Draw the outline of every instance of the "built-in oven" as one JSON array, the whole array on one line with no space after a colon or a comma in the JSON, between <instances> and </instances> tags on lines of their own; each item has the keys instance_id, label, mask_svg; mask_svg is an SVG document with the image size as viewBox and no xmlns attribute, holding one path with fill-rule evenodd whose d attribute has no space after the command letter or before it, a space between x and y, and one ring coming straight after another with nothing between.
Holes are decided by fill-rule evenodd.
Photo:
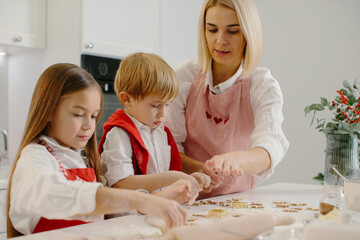
<instances>
[{"instance_id":1,"label":"built-in oven","mask_svg":"<svg viewBox=\"0 0 360 240\"><path fill-rule=\"evenodd\" d=\"M102 89L104 97L104 112L96 128L97 139L99 143L103 133L102 127L110 115L115 112L119 108L123 108L119 102L119 101L114 90L114 79L118 68L121 61L121 59L82 54L81 57L81 67L90 73L94 78L98 82Z\"/></svg>"}]
</instances>

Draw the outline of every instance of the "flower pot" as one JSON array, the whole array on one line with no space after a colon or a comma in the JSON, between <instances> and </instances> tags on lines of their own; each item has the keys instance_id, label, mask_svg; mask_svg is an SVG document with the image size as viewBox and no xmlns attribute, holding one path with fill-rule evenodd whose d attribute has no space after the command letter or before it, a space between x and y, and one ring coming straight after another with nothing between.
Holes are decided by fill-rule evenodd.
<instances>
[{"instance_id":1,"label":"flower pot","mask_svg":"<svg viewBox=\"0 0 360 240\"><path fill-rule=\"evenodd\" d=\"M347 134L326 134L326 151L325 166L324 181L324 185L344 186L344 180L330 168L334 166L345 178L350 179L358 177L359 171L358 141L357 137Z\"/></svg>"}]
</instances>

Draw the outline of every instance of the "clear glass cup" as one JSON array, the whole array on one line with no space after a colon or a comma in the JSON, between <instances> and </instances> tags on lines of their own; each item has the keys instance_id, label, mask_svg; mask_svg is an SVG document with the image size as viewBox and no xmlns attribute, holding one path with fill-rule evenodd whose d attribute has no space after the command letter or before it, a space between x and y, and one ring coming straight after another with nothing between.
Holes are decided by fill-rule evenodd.
<instances>
[{"instance_id":1,"label":"clear glass cup","mask_svg":"<svg viewBox=\"0 0 360 240\"><path fill-rule=\"evenodd\" d=\"M343 189L343 187L334 185L327 185L325 186L324 186L322 195L320 199L320 213L324 215L331 211L335 208L339 210L345 210L347 209L346 204L346 200L344 196Z\"/></svg>"}]
</instances>

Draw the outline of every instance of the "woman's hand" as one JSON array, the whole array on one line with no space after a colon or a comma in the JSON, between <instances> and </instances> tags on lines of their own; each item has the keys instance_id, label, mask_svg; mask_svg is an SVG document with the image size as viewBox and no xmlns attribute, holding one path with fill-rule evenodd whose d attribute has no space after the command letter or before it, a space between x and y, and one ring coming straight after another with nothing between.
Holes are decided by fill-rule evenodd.
<instances>
[{"instance_id":1,"label":"woman's hand","mask_svg":"<svg viewBox=\"0 0 360 240\"><path fill-rule=\"evenodd\" d=\"M175 182L159 192L155 193L158 196L166 198L177 201L179 203L183 203L187 202L188 204L192 205L198 196L199 194L199 185L197 181L193 177L189 176L193 179L181 179Z\"/></svg>"},{"instance_id":2,"label":"woman's hand","mask_svg":"<svg viewBox=\"0 0 360 240\"><path fill-rule=\"evenodd\" d=\"M217 155L206 161L204 165L209 169L214 172L217 173L222 176L240 176L244 174L244 171L242 165L243 162L246 157L246 152L240 151L236 152L230 152L225 154L219 155Z\"/></svg>"},{"instance_id":3,"label":"woman's hand","mask_svg":"<svg viewBox=\"0 0 360 240\"><path fill-rule=\"evenodd\" d=\"M240 176L246 174L258 174L266 170L270 169L271 165L271 159L270 155L264 148L260 147L255 147L251 149L246 151L238 151L217 155L206 161L204 165L212 171L222 176ZM205 169L205 167L202 168Z\"/></svg>"},{"instance_id":4,"label":"woman's hand","mask_svg":"<svg viewBox=\"0 0 360 240\"><path fill-rule=\"evenodd\" d=\"M138 211L142 213L151 215L160 218L164 220L165 224L164 228L175 227L183 226L186 222L187 216L187 212L180 204L175 201L152 195L140 193L144 195L144 201L137 208Z\"/></svg>"}]
</instances>

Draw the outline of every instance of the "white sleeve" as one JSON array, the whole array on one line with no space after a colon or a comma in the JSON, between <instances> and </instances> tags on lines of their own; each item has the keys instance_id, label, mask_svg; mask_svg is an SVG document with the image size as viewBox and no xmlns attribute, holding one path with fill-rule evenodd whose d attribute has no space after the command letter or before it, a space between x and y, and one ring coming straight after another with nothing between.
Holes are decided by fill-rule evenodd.
<instances>
[{"instance_id":1,"label":"white sleeve","mask_svg":"<svg viewBox=\"0 0 360 240\"><path fill-rule=\"evenodd\" d=\"M173 136L178 148L180 152L184 153L184 147L183 145L186 139L187 135L185 113L187 99L191 86L196 75L200 70L200 66L196 60L191 60L186 62L175 68L175 72L178 78L179 82L179 94L169 105L165 122L165 124L170 130Z\"/></svg>"},{"instance_id":2,"label":"white sleeve","mask_svg":"<svg viewBox=\"0 0 360 240\"><path fill-rule=\"evenodd\" d=\"M268 179L273 173L275 168L283 158L289 146L289 144L282 130L281 125L284 119L282 111L283 101L283 96L279 84L271 75L270 71L264 68L262 68L257 70L253 76L251 88L250 91L251 103L254 115L254 122L255 128L251 136L252 142L252 147L258 146L264 148L270 154L271 160L271 168L257 175L262 179Z\"/></svg>"},{"instance_id":3,"label":"white sleeve","mask_svg":"<svg viewBox=\"0 0 360 240\"><path fill-rule=\"evenodd\" d=\"M103 151L101 154L101 158L102 162L106 165L107 171L105 175L108 181L109 186L111 186L120 180L135 174L133 166L132 159L133 152L131 143L130 138L126 130L118 127L113 127L107 134L106 138L103 145Z\"/></svg>"},{"instance_id":4,"label":"white sleeve","mask_svg":"<svg viewBox=\"0 0 360 240\"><path fill-rule=\"evenodd\" d=\"M15 169L11 184L10 210L9 215L16 229L21 229L26 218L33 216L41 216L50 219L83 219L87 217L76 217L74 216L93 212L96 206L96 194L98 187L103 185L100 183L94 183L78 181L68 181L65 177L59 170L59 166L55 158L42 146L39 147L25 148L22 152Z\"/></svg>"}]
</instances>

